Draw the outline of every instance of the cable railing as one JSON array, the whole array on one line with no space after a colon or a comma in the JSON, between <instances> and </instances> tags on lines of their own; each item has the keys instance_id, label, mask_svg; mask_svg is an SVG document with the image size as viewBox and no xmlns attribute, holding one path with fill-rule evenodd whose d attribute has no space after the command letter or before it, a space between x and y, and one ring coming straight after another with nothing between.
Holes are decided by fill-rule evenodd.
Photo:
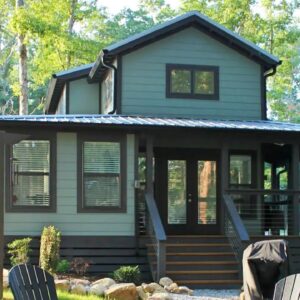
<instances>
[{"instance_id":1,"label":"cable railing","mask_svg":"<svg viewBox=\"0 0 300 300\"><path fill-rule=\"evenodd\" d=\"M239 264L239 274L242 279L242 262L243 252L246 246L250 243L250 239L247 230L244 225L237 210L233 201L230 195L224 194L223 198L225 206L225 233L229 241L233 251Z\"/></svg>"},{"instance_id":2,"label":"cable railing","mask_svg":"<svg viewBox=\"0 0 300 300\"><path fill-rule=\"evenodd\" d=\"M158 282L160 278L165 276L166 270L166 241L167 239L164 228L162 224L158 210L153 195L147 193L145 194L146 210L146 227L147 233L151 241L149 245L152 249L148 249L148 253L152 275L154 280Z\"/></svg>"},{"instance_id":3,"label":"cable railing","mask_svg":"<svg viewBox=\"0 0 300 300\"><path fill-rule=\"evenodd\" d=\"M299 235L299 218L300 214L299 209L299 199L300 191L290 190L262 190L246 189L234 190L232 189L227 191L231 198L240 217L250 236L280 236Z\"/></svg>"}]
</instances>

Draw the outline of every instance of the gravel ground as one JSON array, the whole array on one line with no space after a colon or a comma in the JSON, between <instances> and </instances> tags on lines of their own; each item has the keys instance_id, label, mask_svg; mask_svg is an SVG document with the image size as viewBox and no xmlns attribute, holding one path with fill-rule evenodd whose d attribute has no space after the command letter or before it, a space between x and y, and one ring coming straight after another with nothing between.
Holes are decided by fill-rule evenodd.
<instances>
[{"instance_id":1,"label":"gravel ground","mask_svg":"<svg viewBox=\"0 0 300 300\"><path fill-rule=\"evenodd\" d=\"M238 300L239 298L240 290L214 290L205 289L201 290L194 290L194 296L178 295L176 295L172 294L172 299L175 300L218 300L225 299Z\"/></svg>"}]
</instances>

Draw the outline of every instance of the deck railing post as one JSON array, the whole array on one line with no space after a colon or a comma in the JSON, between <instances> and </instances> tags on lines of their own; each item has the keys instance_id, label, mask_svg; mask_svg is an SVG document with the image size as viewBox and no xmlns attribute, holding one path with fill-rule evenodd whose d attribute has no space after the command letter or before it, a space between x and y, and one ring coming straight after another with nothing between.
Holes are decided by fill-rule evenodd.
<instances>
[{"instance_id":1,"label":"deck railing post","mask_svg":"<svg viewBox=\"0 0 300 300\"><path fill-rule=\"evenodd\" d=\"M165 276L166 268L166 248L165 241L159 241L158 246L158 250L157 248L158 253L157 258L157 267L158 265L157 272L157 282L159 282L160 278L164 277Z\"/></svg>"},{"instance_id":2,"label":"deck railing post","mask_svg":"<svg viewBox=\"0 0 300 300\"><path fill-rule=\"evenodd\" d=\"M297 144L293 144L292 149L292 188L299 191L300 187L299 178L299 145ZM299 224L299 219L300 215L299 210L299 194L294 192L293 197L293 203L292 207L293 211L292 215L293 219L293 234L298 236L300 231Z\"/></svg>"}]
</instances>

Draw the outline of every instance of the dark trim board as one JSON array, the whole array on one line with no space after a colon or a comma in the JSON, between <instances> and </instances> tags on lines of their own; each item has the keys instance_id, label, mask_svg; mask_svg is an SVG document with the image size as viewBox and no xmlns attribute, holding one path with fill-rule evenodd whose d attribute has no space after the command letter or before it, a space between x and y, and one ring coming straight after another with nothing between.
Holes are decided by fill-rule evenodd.
<instances>
[{"instance_id":1,"label":"dark trim board","mask_svg":"<svg viewBox=\"0 0 300 300\"><path fill-rule=\"evenodd\" d=\"M112 272L121 266L128 265L134 266L139 265L142 275L142 280L151 280L150 275L150 271L146 254L145 241L140 243L139 248L139 253L137 256L136 247L136 239L132 236L62 236L62 239L60 251L61 259L66 259L69 261L77 257L83 258L90 262L90 268L87 270L89 275L105 277L111 275ZM40 237L34 236L30 246L33 250L31 254L31 263L38 264L39 254L39 247ZM24 236L5 236L5 245L10 242L18 238L24 238ZM9 259L6 250L5 267L9 267Z\"/></svg>"}]
</instances>

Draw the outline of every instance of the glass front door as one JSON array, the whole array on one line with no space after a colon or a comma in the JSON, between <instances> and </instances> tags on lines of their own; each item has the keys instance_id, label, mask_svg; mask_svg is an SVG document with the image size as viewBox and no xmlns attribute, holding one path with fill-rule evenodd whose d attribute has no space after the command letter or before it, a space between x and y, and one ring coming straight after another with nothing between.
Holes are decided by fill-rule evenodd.
<instances>
[{"instance_id":1,"label":"glass front door","mask_svg":"<svg viewBox=\"0 0 300 300\"><path fill-rule=\"evenodd\" d=\"M196 153L190 153L185 155L181 153L176 155L162 155L156 159L156 177L155 184L158 204L165 227L168 234L218 234L218 229L218 162L217 155L208 157L201 157Z\"/></svg>"}]
</instances>

